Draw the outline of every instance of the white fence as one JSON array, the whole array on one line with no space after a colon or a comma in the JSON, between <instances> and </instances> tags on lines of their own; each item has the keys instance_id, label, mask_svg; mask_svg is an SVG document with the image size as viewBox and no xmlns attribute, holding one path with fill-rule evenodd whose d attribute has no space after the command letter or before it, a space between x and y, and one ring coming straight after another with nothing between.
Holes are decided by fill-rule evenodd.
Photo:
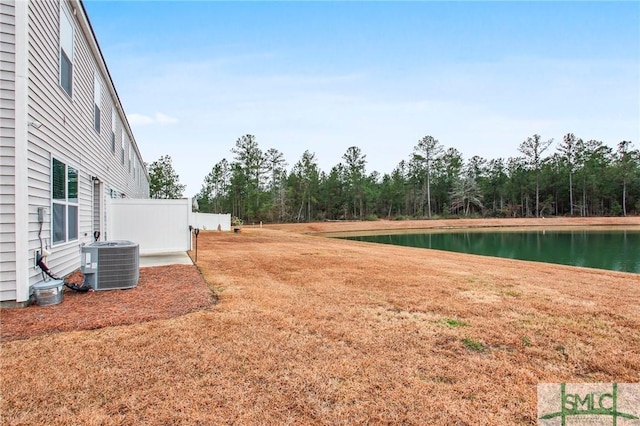
<instances>
[{"instance_id":1,"label":"white fence","mask_svg":"<svg viewBox=\"0 0 640 426\"><path fill-rule=\"evenodd\" d=\"M191 213L191 219L190 223L194 228L198 228L202 230L212 230L231 231L231 214L219 214L197 213Z\"/></svg>"},{"instance_id":2,"label":"white fence","mask_svg":"<svg viewBox=\"0 0 640 426\"><path fill-rule=\"evenodd\" d=\"M191 200L185 198L174 200L146 199L110 199L108 205L107 236L109 240L128 240L139 244L140 254L151 254L177 252L183 252L191 249L191 234L189 227L204 229L218 229L219 224L221 230L227 231L231 230L230 215L218 215L198 213L192 213Z\"/></svg>"}]
</instances>

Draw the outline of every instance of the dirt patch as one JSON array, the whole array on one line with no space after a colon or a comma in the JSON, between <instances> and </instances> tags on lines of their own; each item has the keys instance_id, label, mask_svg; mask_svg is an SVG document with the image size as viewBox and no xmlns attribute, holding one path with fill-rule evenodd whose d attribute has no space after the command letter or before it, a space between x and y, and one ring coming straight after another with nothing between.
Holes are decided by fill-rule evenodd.
<instances>
[{"instance_id":1,"label":"dirt patch","mask_svg":"<svg viewBox=\"0 0 640 426\"><path fill-rule=\"evenodd\" d=\"M214 307L167 319L99 329L49 334L1 343L2 395L0 411L4 424L90 424L113 425L138 424L301 424L330 425L363 424L536 424L536 384L566 382L640 382L640 278L634 274L333 239L299 234L308 230L297 224L294 232L246 227L239 234L204 231L199 234L198 266L219 300ZM337 224L315 224L316 232L339 231ZM640 223L637 218L626 221L634 230ZM95 310L84 317L99 317Z\"/></svg>"}]
</instances>

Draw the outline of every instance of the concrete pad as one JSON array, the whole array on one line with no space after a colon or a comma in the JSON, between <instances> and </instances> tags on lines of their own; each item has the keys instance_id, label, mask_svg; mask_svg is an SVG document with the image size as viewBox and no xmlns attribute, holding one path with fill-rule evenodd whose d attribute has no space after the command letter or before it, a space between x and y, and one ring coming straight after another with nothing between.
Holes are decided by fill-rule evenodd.
<instances>
[{"instance_id":1,"label":"concrete pad","mask_svg":"<svg viewBox=\"0 0 640 426\"><path fill-rule=\"evenodd\" d=\"M156 254L140 255L139 260L139 266L144 267L161 266L178 264L185 265L193 265L192 259L188 256L186 252L175 252L171 253L162 253Z\"/></svg>"}]
</instances>

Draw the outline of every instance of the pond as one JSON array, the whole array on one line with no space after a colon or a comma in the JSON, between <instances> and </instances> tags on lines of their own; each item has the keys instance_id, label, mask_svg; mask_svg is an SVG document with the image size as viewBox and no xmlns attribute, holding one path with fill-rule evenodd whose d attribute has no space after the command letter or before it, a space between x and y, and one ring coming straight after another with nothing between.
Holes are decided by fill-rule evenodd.
<instances>
[{"instance_id":1,"label":"pond","mask_svg":"<svg viewBox=\"0 0 640 426\"><path fill-rule=\"evenodd\" d=\"M483 232L471 231L384 235L345 237L346 239L449 251L498 257L569 265L636 273L640 273L640 231L559 231L539 230L537 231L509 232Z\"/></svg>"}]
</instances>

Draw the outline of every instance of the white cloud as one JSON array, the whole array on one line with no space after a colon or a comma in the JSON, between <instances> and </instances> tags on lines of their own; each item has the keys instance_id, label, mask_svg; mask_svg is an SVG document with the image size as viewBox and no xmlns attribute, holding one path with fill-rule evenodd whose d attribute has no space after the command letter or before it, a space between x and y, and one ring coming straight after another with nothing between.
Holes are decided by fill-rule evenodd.
<instances>
[{"instance_id":1,"label":"white cloud","mask_svg":"<svg viewBox=\"0 0 640 426\"><path fill-rule=\"evenodd\" d=\"M131 125L135 125L144 126L154 124L159 124L163 125L168 124L174 124L180 122L177 118L158 112L153 115L154 116L149 116L141 114L134 113L127 116L128 120Z\"/></svg>"},{"instance_id":2,"label":"white cloud","mask_svg":"<svg viewBox=\"0 0 640 426\"><path fill-rule=\"evenodd\" d=\"M178 119L174 117L172 117L162 113L156 113L155 116L155 121L160 124L173 124L178 123Z\"/></svg>"},{"instance_id":3,"label":"white cloud","mask_svg":"<svg viewBox=\"0 0 640 426\"><path fill-rule=\"evenodd\" d=\"M140 114L132 113L134 114L130 114L126 117L131 125L148 125L153 123L153 119L151 117Z\"/></svg>"}]
</instances>

